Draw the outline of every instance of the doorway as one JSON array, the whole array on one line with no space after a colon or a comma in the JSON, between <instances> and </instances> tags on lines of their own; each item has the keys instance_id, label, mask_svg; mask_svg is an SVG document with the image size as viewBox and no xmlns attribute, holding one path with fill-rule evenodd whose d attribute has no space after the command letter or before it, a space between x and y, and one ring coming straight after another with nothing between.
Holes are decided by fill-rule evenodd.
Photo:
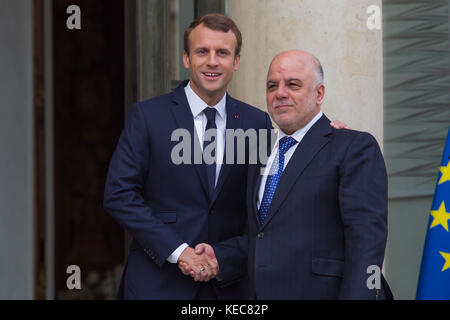
<instances>
[{"instance_id":1,"label":"doorway","mask_svg":"<svg viewBox=\"0 0 450 320\"><path fill-rule=\"evenodd\" d=\"M103 195L107 168L124 123L124 1L59 0L52 3L53 28L53 137L54 247L54 299L106 299L115 297L123 259L124 234L122 230L111 218L103 208ZM65 12L70 5L78 5L81 13L81 30L69 30L66 26L66 21L69 15ZM67 278L71 275L66 273L67 269L71 265L79 266L81 277L81 290L68 290L66 284Z\"/></svg>"}]
</instances>

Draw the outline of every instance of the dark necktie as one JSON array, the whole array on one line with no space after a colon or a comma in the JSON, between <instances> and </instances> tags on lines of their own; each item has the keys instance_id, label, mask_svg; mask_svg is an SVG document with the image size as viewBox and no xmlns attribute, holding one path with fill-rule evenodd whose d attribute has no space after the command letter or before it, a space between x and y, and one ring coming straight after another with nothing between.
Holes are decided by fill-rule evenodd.
<instances>
[{"instance_id":1,"label":"dark necktie","mask_svg":"<svg viewBox=\"0 0 450 320\"><path fill-rule=\"evenodd\" d=\"M270 171L266 181L263 197L258 212L258 219L261 225L263 225L269 211L270 205L272 201L275 192L280 179L283 172L285 158L284 157L285 152L298 142L291 137L287 136L281 138L279 142L278 165L277 172L273 174L274 166L278 164L275 158L273 165Z\"/></svg>"},{"instance_id":2,"label":"dark necktie","mask_svg":"<svg viewBox=\"0 0 450 320\"><path fill-rule=\"evenodd\" d=\"M209 144L213 143L214 139L208 141L205 139L207 130L212 129L217 130L215 119L216 114L217 110L215 108L207 107L203 111L207 118L207 122L205 130L203 145L203 149L204 151ZM215 148L211 154L214 159L214 163L210 164L205 163L206 171L208 180L209 192L210 197L211 197L215 188L216 168L216 153ZM217 139L217 135L213 135L215 139Z\"/></svg>"}]
</instances>

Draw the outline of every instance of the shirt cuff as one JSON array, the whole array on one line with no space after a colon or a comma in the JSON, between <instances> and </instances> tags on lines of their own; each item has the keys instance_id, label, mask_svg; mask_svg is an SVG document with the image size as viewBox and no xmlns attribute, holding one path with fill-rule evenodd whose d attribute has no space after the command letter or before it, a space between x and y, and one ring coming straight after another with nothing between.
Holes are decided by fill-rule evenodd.
<instances>
[{"instance_id":1,"label":"shirt cuff","mask_svg":"<svg viewBox=\"0 0 450 320\"><path fill-rule=\"evenodd\" d=\"M189 246L187 243L184 243L178 247L167 259L168 262L171 263L177 263L178 261L178 259L182 252Z\"/></svg>"}]
</instances>

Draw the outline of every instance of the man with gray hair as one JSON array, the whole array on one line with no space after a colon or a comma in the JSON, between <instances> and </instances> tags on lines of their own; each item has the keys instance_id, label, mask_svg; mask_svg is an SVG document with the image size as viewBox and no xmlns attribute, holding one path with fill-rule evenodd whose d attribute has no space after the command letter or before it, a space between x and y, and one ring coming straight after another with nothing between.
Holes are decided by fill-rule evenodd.
<instances>
[{"instance_id":1,"label":"man with gray hair","mask_svg":"<svg viewBox=\"0 0 450 320\"><path fill-rule=\"evenodd\" d=\"M381 270L387 238L387 174L381 151L374 137L368 133L349 130L334 130L320 108L325 96L322 68L318 59L308 52L293 50L278 54L272 61L268 72L266 89L268 109L271 118L280 128L278 138L266 167L262 169L257 164L249 169L247 195L250 287L253 298L260 299L385 299L391 296L389 288L381 273L379 284L375 287L367 285L369 276L366 270Z\"/></svg>"}]
</instances>

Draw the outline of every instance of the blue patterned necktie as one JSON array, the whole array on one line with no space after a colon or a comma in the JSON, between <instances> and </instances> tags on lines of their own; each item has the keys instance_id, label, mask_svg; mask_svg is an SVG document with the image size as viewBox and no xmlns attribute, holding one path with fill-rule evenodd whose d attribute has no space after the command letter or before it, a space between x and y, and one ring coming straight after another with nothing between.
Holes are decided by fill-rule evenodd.
<instances>
[{"instance_id":1,"label":"blue patterned necktie","mask_svg":"<svg viewBox=\"0 0 450 320\"><path fill-rule=\"evenodd\" d=\"M277 165L276 158L267 178L264 191L263 198L261 202L260 207L258 211L258 219L261 225L263 225L268 213L270 206L271 202L280 179L283 172L284 164L285 157L284 156L286 151L290 149L294 145L298 142L291 137L287 136L281 138L279 142L278 163L278 168L277 173L271 174L273 169L274 171L274 166Z\"/></svg>"},{"instance_id":2,"label":"blue patterned necktie","mask_svg":"<svg viewBox=\"0 0 450 320\"><path fill-rule=\"evenodd\" d=\"M215 187L216 169L216 165L215 161L211 164L205 163L208 182L209 192L210 198L214 191ZM216 114L217 110L211 107L206 107L203 111L207 118L207 122L205 130L205 137L206 135L206 131L210 129L217 129L215 121ZM211 141L206 141L204 136L203 150L211 143L215 140L212 139ZM214 149L210 155L215 158L216 156Z\"/></svg>"}]
</instances>

